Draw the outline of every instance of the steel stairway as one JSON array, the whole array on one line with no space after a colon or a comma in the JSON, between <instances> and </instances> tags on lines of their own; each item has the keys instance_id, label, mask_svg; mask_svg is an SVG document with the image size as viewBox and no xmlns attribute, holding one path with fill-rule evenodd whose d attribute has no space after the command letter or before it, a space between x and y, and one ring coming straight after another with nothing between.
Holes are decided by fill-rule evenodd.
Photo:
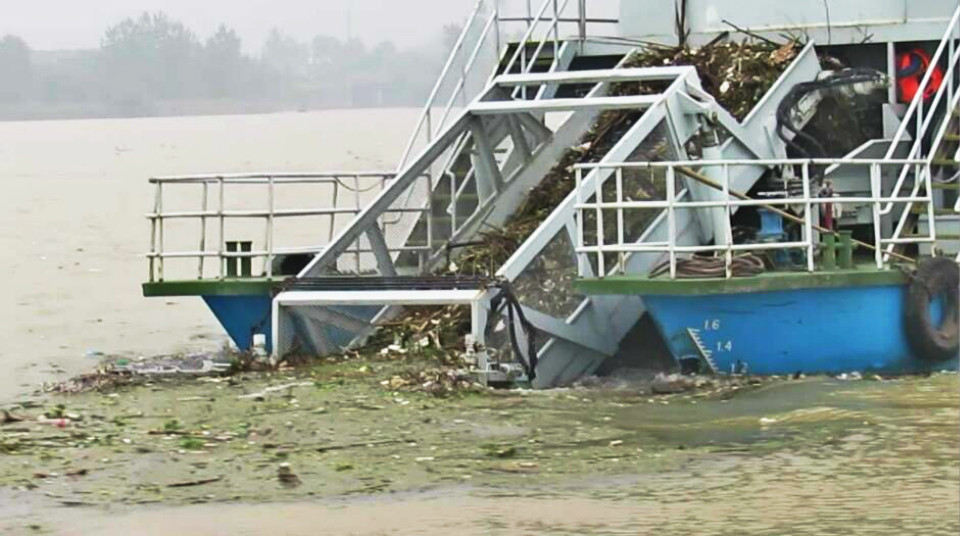
<instances>
[{"instance_id":1,"label":"steel stairway","mask_svg":"<svg viewBox=\"0 0 960 536\"><path fill-rule=\"evenodd\" d=\"M772 111L793 84L815 78L820 71L812 45L806 48L741 125L701 89L695 68L671 67L498 75L443 133L400 173L394 182L320 253L299 277L312 278L353 272L384 276L406 273L430 273L446 260L445 244L470 240L485 226L499 226L517 209L525 193L545 176L562 154L589 129L599 110L636 109L644 113L600 160L609 162L684 159L686 142L698 132L703 116L721 125L730 136L719 149L724 158L749 159L768 158L784 151L782 143L767 134L774 128ZM569 195L495 274L515 284L525 314L538 332L538 386L561 385L590 372L616 351L618 344L644 311L641 301L627 297L584 298L571 291L577 268L573 246L576 194ZM398 303L387 303L375 313L366 299L364 308L341 305L275 307L278 354L291 350L298 333L306 351L321 354L364 334L363 325L372 326L396 313ZM622 97L604 96L610 84L629 81L656 82L666 88L659 94ZM557 86L573 84L593 84L593 90L581 98L549 98ZM536 115L556 111L572 112L555 132L547 128ZM636 241L655 240L664 227L661 217L637 232ZM731 178L738 189L748 189L760 175L747 169ZM701 242L700 225L692 217L681 224L690 242ZM584 188L605 188L610 174L595 173L584 180ZM415 184L440 162L439 172L430 174L431 188L416 194ZM628 270L645 270L653 259L635 256ZM537 99L523 99L516 88L537 87ZM542 288L537 282L552 279L561 281L560 287ZM635 181L651 180L655 177L635 177ZM563 298L544 300L545 294Z\"/></svg>"}]
</instances>

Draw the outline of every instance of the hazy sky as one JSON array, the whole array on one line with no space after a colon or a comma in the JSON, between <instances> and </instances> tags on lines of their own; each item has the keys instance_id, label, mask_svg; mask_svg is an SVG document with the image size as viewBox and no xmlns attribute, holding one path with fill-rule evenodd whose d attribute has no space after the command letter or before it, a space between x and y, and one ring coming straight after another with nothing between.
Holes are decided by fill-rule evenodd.
<instances>
[{"instance_id":1,"label":"hazy sky","mask_svg":"<svg viewBox=\"0 0 960 536\"><path fill-rule=\"evenodd\" d=\"M162 11L183 22L203 38L213 32L221 22L239 31L248 50L257 50L273 26L304 41L320 33L340 37L347 37L348 12L352 34L370 44L389 39L402 46L422 44L437 34L444 23L463 20L470 12L476 0L0 0L0 34L12 33L21 36L35 49L41 50L97 47L106 27L128 17L135 16L145 11Z\"/></svg>"}]
</instances>

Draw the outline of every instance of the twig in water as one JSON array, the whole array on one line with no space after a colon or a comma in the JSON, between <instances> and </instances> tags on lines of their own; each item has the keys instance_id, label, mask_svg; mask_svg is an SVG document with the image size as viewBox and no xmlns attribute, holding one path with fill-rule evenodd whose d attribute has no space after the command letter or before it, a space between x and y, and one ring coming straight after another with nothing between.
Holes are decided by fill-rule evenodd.
<instances>
[{"instance_id":1,"label":"twig in water","mask_svg":"<svg viewBox=\"0 0 960 536\"><path fill-rule=\"evenodd\" d=\"M221 477L216 477L210 478L191 481L172 483L167 485L166 487L171 488L176 488L197 486L217 482L223 479L222 475Z\"/></svg>"}]
</instances>

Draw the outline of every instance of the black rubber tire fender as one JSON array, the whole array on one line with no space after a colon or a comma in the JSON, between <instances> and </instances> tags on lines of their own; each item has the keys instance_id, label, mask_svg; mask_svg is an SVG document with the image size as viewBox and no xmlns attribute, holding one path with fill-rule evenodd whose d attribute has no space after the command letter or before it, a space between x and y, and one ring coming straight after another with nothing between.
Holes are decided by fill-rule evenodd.
<instances>
[{"instance_id":1,"label":"black rubber tire fender","mask_svg":"<svg viewBox=\"0 0 960 536\"><path fill-rule=\"evenodd\" d=\"M925 260L921 262L907 290L904 324L907 338L911 349L917 358L930 363L942 362L960 356L960 295L960 267L952 260L940 257ZM930 306L932 301L941 295L944 299L944 315L939 327L932 322Z\"/></svg>"}]
</instances>

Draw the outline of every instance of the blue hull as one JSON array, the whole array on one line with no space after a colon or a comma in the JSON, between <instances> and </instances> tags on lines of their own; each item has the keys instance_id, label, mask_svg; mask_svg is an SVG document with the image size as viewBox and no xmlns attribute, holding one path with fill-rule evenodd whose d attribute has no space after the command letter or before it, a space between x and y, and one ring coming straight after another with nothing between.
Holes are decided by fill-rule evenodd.
<instances>
[{"instance_id":1,"label":"blue hull","mask_svg":"<svg viewBox=\"0 0 960 536\"><path fill-rule=\"evenodd\" d=\"M203 296L204 301L239 349L245 352L251 348L253 333L262 333L266 335L268 352L272 349L271 317L272 296L268 295L209 295Z\"/></svg>"},{"instance_id":2,"label":"blue hull","mask_svg":"<svg viewBox=\"0 0 960 536\"><path fill-rule=\"evenodd\" d=\"M870 371L890 373L904 373L957 368L956 359L934 365L914 358L909 348L903 324L906 287L902 285L799 289L778 291L711 295L644 295L648 310L675 357L681 359L697 356L698 351L687 328L694 329L720 372L743 371L754 374L835 373L850 371Z\"/></svg>"}]
</instances>

